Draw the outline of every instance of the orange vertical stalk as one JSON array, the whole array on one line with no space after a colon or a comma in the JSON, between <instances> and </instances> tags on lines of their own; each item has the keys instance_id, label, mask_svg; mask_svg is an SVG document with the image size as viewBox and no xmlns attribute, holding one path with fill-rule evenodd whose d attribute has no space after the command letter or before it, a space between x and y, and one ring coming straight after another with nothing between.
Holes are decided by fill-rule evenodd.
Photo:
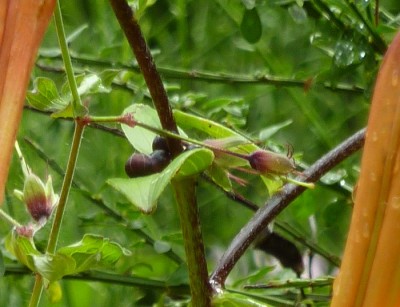
<instances>
[{"instance_id":1,"label":"orange vertical stalk","mask_svg":"<svg viewBox=\"0 0 400 307\"><path fill-rule=\"evenodd\" d=\"M331 306L398 306L385 304L390 300L393 302L399 299L399 293L390 299L391 287L398 283L392 276L400 269L399 265L400 245L395 242L400 234L399 220L400 216L400 156L399 152L400 138L400 34L398 34L392 43L386 54L379 72L375 87L367 129L366 138L362 160L360 178L358 183L354 209L342 264L340 272L334 284L334 294Z\"/></svg>"},{"instance_id":2,"label":"orange vertical stalk","mask_svg":"<svg viewBox=\"0 0 400 307\"><path fill-rule=\"evenodd\" d=\"M35 57L41 41L55 6L56 0L2 0L0 4L0 150L0 204L2 203L5 184L7 179L9 167L15 140L21 117L31 69L34 63Z\"/></svg>"}]
</instances>

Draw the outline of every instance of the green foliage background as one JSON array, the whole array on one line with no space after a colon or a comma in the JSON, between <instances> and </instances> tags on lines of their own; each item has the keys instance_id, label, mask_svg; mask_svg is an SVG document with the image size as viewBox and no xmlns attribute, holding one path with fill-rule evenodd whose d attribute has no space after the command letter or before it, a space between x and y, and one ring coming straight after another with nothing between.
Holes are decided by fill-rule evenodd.
<instances>
[{"instance_id":1,"label":"green foliage background","mask_svg":"<svg viewBox=\"0 0 400 307\"><path fill-rule=\"evenodd\" d=\"M317 1L266 0L246 1L211 0L207 1L157 1L130 1L139 8L140 24L162 75L173 108L201 115L243 132L256 140L260 138L260 132L290 120L290 124L280 129L261 144L283 152L287 143L293 146L298 164L311 164L323 154L365 125L373 83L382 55L368 40L369 35L346 1L323 0ZM126 276L130 274L151 279L187 284L185 270L161 252L164 246L171 246L174 252L184 258L179 222L173 197L169 190L164 193L154 215L143 216L105 182L110 177L126 177L123 165L134 149L125 139L94 128L88 128L85 132L74 180L81 186L72 189L63 223L59 246L64 246L80 240L86 232L106 236L132 251L132 255L119 262L112 272ZM135 65L135 60L107 1L61 1L67 34L82 30L69 44L76 72L98 74L106 69L122 70L123 78L115 79L110 93L97 92L87 97L91 113L98 115L117 115L133 103L151 104L145 84ZM331 254L340 257L345 241L351 210L351 191L358 175L358 155L348 159L312 191L308 191L287 208L278 219ZM73 122L54 118L27 108L24 113L19 135L19 142L28 163L39 176L52 175L56 191L60 189L62 178L51 166L53 162L65 169L73 130ZM199 182L198 196L209 270L213 269L221 254L235 235L252 215L251 211L230 200L206 182ZM158 301L168 301L156 287L133 287L116 283L107 283L68 279L62 281L63 299L57 306L108 306L116 303L120 306L148 306ZM274 271L265 273L265 267L271 265L271 257L250 249L230 275L228 287L241 289L239 281L260 271L258 282L296 277L293 273L278 266ZM45 75L55 81L59 89L65 81L54 26L51 25L42 46L32 78ZM29 274L12 274L6 270L6 276L0 278L0 306L24 306L29 300L34 278ZM3 208L22 223L29 219L23 206L12 194L13 189L22 189L23 178L18 161L14 157ZM393 1L381 1L381 22L376 31L389 44L399 25L400 3ZM256 7L261 23L261 38L252 45L244 39L258 29L241 27L245 5ZM269 197L262 182L247 175L248 186L237 188L238 192L260 205ZM316 10L314 4L322 3L332 9L345 26L342 30ZM335 274L337 268L317 258L312 265L317 275ZM130 222L124 223L115 219L84 195L99 199ZM366 19L372 18L373 1L355 1L356 6ZM146 244L136 229L142 230L157 242L154 246ZM44 248L48 227L38 234L37 245ZM4 238L10 230L8 224L0 223L0 234ZM15 265L2 244L5 265ZM34 143L46 156L43 160L26 139ZM283 81L272 84L263 81L265 75ZM302 80L305 84L288 85L285 80ZM44 295L42 306L50 305ZM299 249L306 252L306 248L298 242ZM331 90L343 86L346 90ZM244 79L255 82L239 82ZM200 72L209 72L204 77Z\"/></svg>"}]
</instances>

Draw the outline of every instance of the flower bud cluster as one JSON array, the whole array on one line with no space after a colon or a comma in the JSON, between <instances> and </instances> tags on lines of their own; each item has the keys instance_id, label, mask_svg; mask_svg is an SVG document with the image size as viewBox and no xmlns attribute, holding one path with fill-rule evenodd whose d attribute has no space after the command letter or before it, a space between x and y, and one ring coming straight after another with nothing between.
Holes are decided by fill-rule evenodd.
<instances>
[{"instance_id":1,"label":"flower bud cluster","mask_svg":"<svg viewBox=\"0 0 400 307\"><path fill-rule=\"evenodd\" d=\"M53 189L51 177L49 176L45 184L41 181L39 177L29 172L25 177L24 187L23 191L15 191L15 194L26 204L26 208L33 220L32 222L16 229L17 233L24 236L31 237L35 234L34 233L45 225L52 213L58 201L58 195L55 194Z\"/></svg>"}]
</instances>

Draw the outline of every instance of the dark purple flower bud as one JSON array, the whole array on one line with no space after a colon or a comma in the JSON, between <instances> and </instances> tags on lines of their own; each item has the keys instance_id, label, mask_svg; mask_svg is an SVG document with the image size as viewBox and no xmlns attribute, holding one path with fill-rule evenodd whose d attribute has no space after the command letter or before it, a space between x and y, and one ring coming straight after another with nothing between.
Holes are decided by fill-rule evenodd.
<instances>
[{"instance_id":1,"label":"dark purple flower bud","mask_svg":"<svg viewBox=\"0 0 400 307\"><path fill-rule=\"evenodd\" d=\"M161 150L155 150L150 156L150 157L152 160L152 162L153 172L156 173L160 172L165 169L165 167L169 164L170 160L170 156L168 152L169 151Z\"/></svg>"},{"instance_id":2,"label":"dark purple flower bud","mask_svg":"<svg viewBox=\"0 0 400 307\"><path fill-rule=\"evenodd\" d=\"M160 172L169 164L170 160L170 156L168 152L163 150L155 150L150 156L140 153L134 153L128 160L125 165L125 171L128 176L132 178L140 177L149 175Z\"/></svg>"},{"instance_id":3,"label":"dark purple flower bud","mask_svg":"<svg viewBox=\"0 0 400 307\"><path fill-rule=\"evenodd\" d=\"M125 171L127 175L131 178L133 178L145 176L149 175L153 173L152 166L152 162L151 158L147 155L140 153L135 153L131 155L131 156L128 160L125 165Z\"/></svg>"},{"instance_id":4,"label":"dark purple flower bud","mask_svg":"<svg viewBox=\"0 0 400 307\"><path fill-rule=\"evenodd\" d=\"M153 141L152 146L153 151L160 150L169 151L168 145L166 140L165 138L160 136L156 136Z\"/></svg>"},{"instance_id":5,"label":"dark purple flower bud","mask_svg":"<svg viewBox=\"0 0 400 307\"><path fill-rule=\"evenodd\" d=\"M258 150L249 155L248 160L252 168L256 170L262 174L270 174L285 175L295 171L295 165L292 159L289 159L287 156L269 151L263 150Z\"/></svg>"},{"instance_id":6,"label":"dark purple flower bud","mask_svg":"<svg viewBox=\"0 0 400 307\"><path fill-rule=\"evenodd\" d=\"M37 176L33 174L29 174L25 180L23 194L23 199L27 207L28 211L34 220L41 223L45 222L51 214L56 203L57 203L58 197L54 194L52 186L52 182L50 176L45 186L42 182Z\"/></svg>"}]
</instances>

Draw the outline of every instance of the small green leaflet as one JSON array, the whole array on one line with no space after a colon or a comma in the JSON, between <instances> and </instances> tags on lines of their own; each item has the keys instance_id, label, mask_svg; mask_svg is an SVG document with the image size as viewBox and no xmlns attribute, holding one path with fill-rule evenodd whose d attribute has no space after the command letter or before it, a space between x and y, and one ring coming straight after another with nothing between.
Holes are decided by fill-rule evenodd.
<instances>
[{"instance_id":1,"label":"small green leaflet","mask_svg":"<svg viewBox=\"0 0 400 307\"><path fill-rule=\"evenodd\" d=\"M130 255L129 251L121 247L118 243L112 242L107 238L100 236L88 234L84 235L82 240L72 245L61 248L54 254L43 254L38 251L35 246L32 239L18 235L14 231L8 243L8 248L17 258L21 262L34 272L38 272L49 282L53 282L62 278L63 276L75 274L102 266L110 266L116 263L121 257Z\"/></svg>"},{"instance_id":2,"label":"small green leaflet","mask_svg":"<svg viewBox=\"0 0 400 307\"><path fill-rule=\"evenodd\" d=\"M30 105L36 109L43 111L48 111L53 112L53 117L73 117L74 114L71 105L71 101L72 97L68 83L64 84L60 92L58 90L56 85L52 79L41 77L37 77L33 83L34 87L33 90L27 93L27 100ZM76 76L76 81L78 85L78 92L80 96L85 96L100 93L109 93L111 90L111 84L120 72L120 70L108 69L97 74L91 73L83 74ZM77 112L74 113L86 112L82 105Z\"/></svg>"},{"instance_id":3,"label":"small green leaflet","mask_svg":"<svg viewBox=\"0 0 400 307\"><path fill-rule=\"evenodd\" d=\"M260 39L262 35L262 25L261 20L256 7L251 8L253 9L245 9L244 12L240 27L241 32L246 41L252 44L253 44L257 43Z\"/></svg>"},{"instance_id":4,"label":"small green leaflet","mask_svg":"<svg viewBox=\"0 0 400 307\"><path fill-rule=\"evenodd\" d=\"M152 142L156 135L155 133L138 126L132 128L126 125L121 125L122 129L124 133L128 140L136 150L140 152L145 154L149 154L153 151L152 148ZM124 110L123 114L132 113L135 120L145 123L153 127L161 129L161 125L158 117L156 111L152 108L146 105L140 104L133 104Z\"/></svg>"},{"instance_id":5,"label":"small green leaflet","mask_svg":"<svg viewBox=\"0 0 400 307\"><path fill-rule=\"evenodd\" d=\"M58 111L64 109L68 105L68 101L65 100L59 95L58 90L53 80L43 77L38 77L33 81L34 89L27 93L27 100L30 105L36 109L43 111Z\"/></svg>"},{"instance_id":6,"label":"small green leaflet","mask_svg":"<svg viewBox=\"0 0 400 307\"><path fill-rule=\"evenodd\" d=\"M202 148L200 148L184 152L172 161L161 173L153 174L148 176L136 178L114 178L107 181L111 186L126 196L129 201L143 212L150 215L156 208L158 199L166 187L173 178L178 179L199 174L211 165L214 157L212 151Z\"/></svg>"},{"instance_id":7,"label":"small green leaflet","mask_svg":"<svg viewBox=\"0 0 400 307\"><path fill-rule=\"evenodd\" d=\"M153 151L152 146L153 139L157 136L155 133L141 127L137 126L132 128L126 125L122 125L122 129L124 133L128 140L137 151L145 154L149 154ZM123 114L131 113L135 119L138 121L159 129L162 129L157 113L154 109L149 106L141 104L133 104L124 110ZM187 136L183 131L179 129L179 133L184 136Z\"/></svg>"},{"instance_id":8,"label":"small green leaflet","mask_svg":"<svg viewBox=\"0 0 400 307\"><path fill-rule=\"evenodd\" d=\"M272 306L267 304L256 300L249 295L249 296L237 293L224 292L223 294L218 295L214 297L212 302L212 306L217 307L265 307Z\"/></svg>"}]
</instances>

